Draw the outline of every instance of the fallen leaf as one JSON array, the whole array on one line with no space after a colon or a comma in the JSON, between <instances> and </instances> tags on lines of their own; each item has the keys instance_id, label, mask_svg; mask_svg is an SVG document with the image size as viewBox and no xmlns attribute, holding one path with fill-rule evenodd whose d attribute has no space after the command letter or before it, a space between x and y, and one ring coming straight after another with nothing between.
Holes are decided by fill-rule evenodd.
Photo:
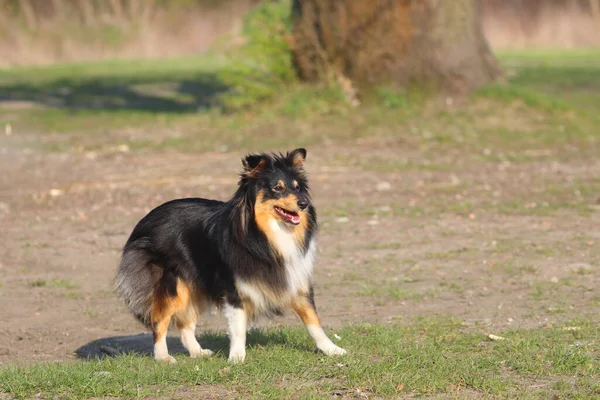
<instances>
[{"instance_id":1,"label":"fallen leaf","mask_svg":"<svg viewBox=\"0 0 600 400\"><path fill-rule=\"evenodd\" d=\"M397 392L401 392L404 388L406 386L402 383L401 383L397 385L396 390Z\"/></svg>"},{"instance_id":2,"label":"fallen leaf","mask_svg":"<svg viewBox=\"0 0 600 400\"><path fill-rule=\"evenodd\" d=\"M49 193L51 197L57 197L63 195L64 193L63 191L59 189L54 188L50 190Z\"/></svg>"},{"instance_id":3,"label":"fallen leaf","mask_svg":"<svg viewBox=\"0 0 600 400\"><path fill-rule=\"evenodd\" d=\"M495 341L499 341L506 340L506 338L492 334L490 334L489 333L488 338Z\"/></svg>"}]
</instances>

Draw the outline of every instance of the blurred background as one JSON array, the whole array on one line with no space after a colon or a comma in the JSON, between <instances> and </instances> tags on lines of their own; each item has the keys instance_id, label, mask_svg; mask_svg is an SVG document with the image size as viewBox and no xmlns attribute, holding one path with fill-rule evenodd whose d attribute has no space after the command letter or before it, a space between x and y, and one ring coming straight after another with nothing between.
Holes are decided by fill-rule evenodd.
<instances>
[{"instance_id":1,"label":"blurred background","mask_svg":"<svg viewBox=\"0 0 600 400\"><path fill-rule=\"evenodd\" d=\"M163 58L199 54L208 50L223 34L235 38L241 37L244 15L260 0L15 0L3 0L0 4L0 65L20 65L118 58ZM599 28L600 10L597 0L482 0L482 21L486 37L494 49L552 48L572 48L596 46L600 44Z\"/></svg>"}]
</instances>

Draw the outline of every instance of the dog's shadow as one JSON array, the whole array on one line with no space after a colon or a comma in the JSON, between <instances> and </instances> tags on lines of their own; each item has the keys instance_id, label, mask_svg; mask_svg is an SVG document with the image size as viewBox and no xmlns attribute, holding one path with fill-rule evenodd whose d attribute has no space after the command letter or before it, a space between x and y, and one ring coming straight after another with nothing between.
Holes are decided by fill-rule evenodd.
<instances>
[{"instance_id":1,"label":"dog's shadow","mask_svg":"<svg viewBox=\"0 0 600 400\"><path fill-rule=\"evenodd\" d=\"M152 356L153 352L153 338L151 334L137 334L139 335L121 336L117 336L98 339L88 343L75 350L77 357L81 359L99 359L109 357L115 357L126 354L135 354L143 356ZM247 345L249 348L258 347L267 347L274 344L284 344L291 347L298 347L298 345L290 341L283 332L277 331L270 331L266 332L252 329L247 333ZM229 348L229 339L225 333L204 333L196 337L203 348L209 349L218 354L228 354ZM175 336L168 336L167 342L169 353L173 355L182 354L187 354L186 350L183 346L179 338ZM303 350L309 350L304 347Z\"/></svg>"}]
</instances>

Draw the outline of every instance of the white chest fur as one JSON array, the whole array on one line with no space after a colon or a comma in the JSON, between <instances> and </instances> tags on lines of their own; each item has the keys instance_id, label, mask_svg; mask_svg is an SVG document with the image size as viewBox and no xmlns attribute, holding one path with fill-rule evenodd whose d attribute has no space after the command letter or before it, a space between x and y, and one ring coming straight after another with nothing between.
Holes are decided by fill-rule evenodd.
<instances>
[{"instance_id":1,"label":"white chest fur","mask_svg":"<svg viewBox=\"0 0 600 400\"><path fill-rule=\"evenodd\" d=\"M316 253L316 242L313 238L309 244L308 250L305 254L295 241L291 230L284 223L272 218L269 224L274 234L275 246L284 259L287 277L288 289L291 293L295 294L300 290L308 290L308 284L312 273L314 260Z\"/></svg>"},{"instance_id":2,"label":"white chest fur","mask_svg":"<svg viewBox=\"0 0 600 400\"><path fill-rule=\"evenodd\" d=\"M314 261L316 254L316 241L312 239L305 254L296 242L291 229L282 222L272 219L269 222L269 227L272 231L273 244L282 257L284 261L286 276L286 287L283 292L278 294L277 298L273 298L271 294L261 289L260 285L254 283L238 280L236 281L236 285L241 295L250 300L257 311L266 310L271 308L280 306L296 297L299 292L308 290L313 268Z\"/></svg>"}]
</instances>

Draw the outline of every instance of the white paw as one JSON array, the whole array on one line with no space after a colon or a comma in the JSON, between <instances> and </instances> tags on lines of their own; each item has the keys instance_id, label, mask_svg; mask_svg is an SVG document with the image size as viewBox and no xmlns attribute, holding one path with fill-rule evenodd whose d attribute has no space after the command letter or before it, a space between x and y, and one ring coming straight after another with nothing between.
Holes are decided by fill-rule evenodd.
<instances>
[{"instance_id":1,"label":"white paw","mask_svg":"<svg viewBox=\"0 0 600 400\"><path fill-rule=\"evenodd\" d=\"M231 349L230 351L228 361L234 363L234 364L243 363L245 359L245 355L246 355L245 349L241 348L243 349Z\"/></svg>"},{"instance_id":2,"label":"white paw","mask_svg":"<svg viewBox=\"0 0 600 400\"><path fill-rule=\"evenodd\" d=\"M174 364L177 362L175 358L169 355L166 356L156 357L155 358L156 360L162 362L169 364Z\"/></svg>"},{"instance_id":3,"label":"white paw","mask_svg":"<svg viewBox=\"0 0 600 400\"><path fill-rule=\"evenodd\" d=\"M318 347L321 352L328 356L337 356L346 354L347 352L346 350L330 342L331 343L321 346Z\"/></svg>"},{"instance_id":4,"label":"white paw","mask_svg":"<svg viewBox=\"0 0 600 400\"><path fill-rule=\"evenodd\" d=\"M213 355L215 353L211 350L207 349L200 349L196 351L190 352L190 357L193 358L208 357Z\"/></svg>"}]
</instances>

